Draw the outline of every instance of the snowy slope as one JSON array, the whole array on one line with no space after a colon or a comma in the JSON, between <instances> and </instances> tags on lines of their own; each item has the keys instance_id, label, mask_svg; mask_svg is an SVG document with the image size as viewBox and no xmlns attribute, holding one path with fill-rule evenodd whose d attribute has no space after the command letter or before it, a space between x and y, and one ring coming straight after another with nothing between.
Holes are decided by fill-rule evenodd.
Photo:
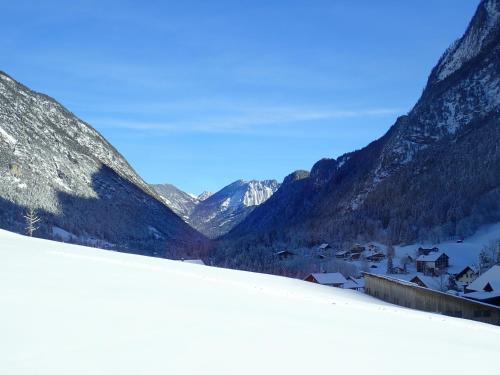
<instances>
[{"instance_id":1,"label":"snowy slope","mask_svg":"<svg viewBox=\"0 0 500 375\"><path fill-rule=\"evenodd\" d=\"M296 280L100 250L24 237L0 230L0 289L0 354L0 373L12 375L23 374L135 374L249 374L372 373L397 374L448 373L491 373L491 359L500 352L500 327L410 310L383 303L357 292L325 287Z\"/></svg>"}]
</instances>

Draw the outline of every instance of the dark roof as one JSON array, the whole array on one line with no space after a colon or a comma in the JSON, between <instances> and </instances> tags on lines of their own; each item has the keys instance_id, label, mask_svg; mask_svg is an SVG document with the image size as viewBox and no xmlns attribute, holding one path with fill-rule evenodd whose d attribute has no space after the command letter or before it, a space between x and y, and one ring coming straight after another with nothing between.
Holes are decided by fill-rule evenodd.
<instances>
[{"instance_id":1,"label":"dark roof","mask_svg":"<svg viewBox=\"0 0 500 375\"><path fill-rule=\"evenodd\" d=\"M457 279L461 277L470 270L474 272L474 271L471 267L467 266L464 269L459 272L455 274L455 276Z\"/></svg>"}]
</instances>

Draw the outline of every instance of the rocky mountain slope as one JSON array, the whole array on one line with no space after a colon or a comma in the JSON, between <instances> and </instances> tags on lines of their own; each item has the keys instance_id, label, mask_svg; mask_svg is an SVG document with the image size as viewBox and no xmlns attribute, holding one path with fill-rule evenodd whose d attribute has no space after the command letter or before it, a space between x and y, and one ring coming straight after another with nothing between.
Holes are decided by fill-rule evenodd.
<instances>
[{"instance_id":1,"label":"rocky mountain slope","mask_svg":"<svg viewBox=\"0 0 500 375\"><path fill-rule=\"evenodd\" d=\"M408 115L400 117L385 135L362 149L342 156L337 159L324 159L315 164L310 173L299 172L287 177L279 190L266 202L258 207L226 236L219 247L236 249L293 245L312 245L323 241L336 242L357 240L362 237L395 242L407 242L419 239L437 240L470 235L479 225L500 220L500 103L500 2L493 0L486 0L481 2L464 35L447 50L431 73L422 96Z\"/></svg>"},{"instance_id":2,"label":"rocky mountain slope","mask_svg":"<svg viewBox=\"0 0 500 375\"><path fill-rule=\"evenodd\" d=\"M189 222L189 218L198 203L200 203L200 199L184 192L173 185L169 184L153 184L152 187L158 194L165 204L181 217L184 221Z\"/></svg>"},{"instance_id":3,"label":"rocky mountain slope","mask_svg":"<svg viewBox=\"0 0 500 375\"><path fill-rule=\"evenodd\" d=\"M199 197L195 198L173 186L168 184L158 185L152 185L166 204L187 222L202 233L211 238L216 238L226 233L239 223L251 212L259 205L268 200L278 188L280 184L275 180L253 181L248 181L238 180L222 189L214 194L204 192Z\"/></svg>"},{"instance_id":4,"label":"rocky mountain slope","mask_svg":"<svg viewBox=\"0 0 500 375\"><path fill-rule=\"evenodd\" d=\"M111 247L116 249L160 256L172 256L190 251L200 251L208 245L206 239L186 224L161 202L158 194L144 182L117 151L97 132L50 97L32 91L4 73L0 74L0 227L19 232L24 230L23 213L27 207L34 207L41 217L40 229L36 232L38 236Z\"/></svg>"}]
</instances>

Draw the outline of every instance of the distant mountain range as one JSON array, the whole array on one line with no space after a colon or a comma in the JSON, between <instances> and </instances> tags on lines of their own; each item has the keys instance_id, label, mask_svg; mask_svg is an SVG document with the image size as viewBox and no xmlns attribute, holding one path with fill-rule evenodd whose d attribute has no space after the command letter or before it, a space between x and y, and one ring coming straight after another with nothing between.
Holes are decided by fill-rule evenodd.
<instances>
[{"instance_id":1,"label":"distant mountain range","mask_svg":"<svg viewBox=\"0 0 500 375\"><path fill-rule=\"evenodd\" d=\"M422 96L408 114L399 118L385 135L362 149L335 158L318 161L309 172L299 171L288 176L275 194L263 204L259 206L225 236L219 246L224 249L226 257L241 257L242 250L248 252L260 248L281 248L287 246L309 246L323 242L337 243L366 239L400 243L426 239L434 241L470 235L482 224L500 220L500 2L496 0L486 0L481 2L464 35L449 47L432 71Z\"/></svg>"},{"instance_id":2,"label":"distant mountain range","mask_svg":"<svg viewBox=\"0 0 500 375\"><path fill-rule=\"evenodd\" d=\"M205 192L198 197L194 197L169 184L151 185L157 192L168 206L188 223L210 238L216 238L226 233L245 218L258 206L270 198L280 185L276 180L255 181L257 180L248 181L238 180L213 194Z\"/></svg>"},{"instance_id":3,"label":"distant mountain range","mask_svg":"<svg viewBox=\"0 0 500 375\"><path fill-rule=\"evenodd\" d=\"M121 155L92 127L79 119L52 98L31 90L0 71L0 227L22 233L24 228L23 214L27 207L34 207L42 219L36 236L52 238L150 255L172 257L204 252L209 246L208 240L189 226L167 207L156 192L142 180Z\"/></svg>"}]
</instances>

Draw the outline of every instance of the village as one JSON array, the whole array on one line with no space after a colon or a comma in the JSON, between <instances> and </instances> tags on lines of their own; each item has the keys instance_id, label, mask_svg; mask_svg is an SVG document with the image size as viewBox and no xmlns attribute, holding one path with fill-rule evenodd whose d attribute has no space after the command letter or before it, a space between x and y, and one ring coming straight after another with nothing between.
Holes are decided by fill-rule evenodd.
<instances>
[{"instance_id":1,"label":"village","mask_svg":"<svg viewBox=\"0 0 500 375\"><path fill-rule=\"evenodd\" d=\"M313 259L318 271L308 273L302 280L327 286L353 290L371 295L380 299L403 306L486 322L500 325L500 241L493 242L476 253L476 260L472 262L468 253L470 264L466 264L465 251L460 251L460 244L464 241L459 239L452 245L436 246L400 247L386 246L377 243L355 244L348 249L337 248L327 243L323 243L309 250L309 255L303 251L282 250L274 254L280 263L297 264L304 263L305 258Z\"/></svg>"}]
</instances>

